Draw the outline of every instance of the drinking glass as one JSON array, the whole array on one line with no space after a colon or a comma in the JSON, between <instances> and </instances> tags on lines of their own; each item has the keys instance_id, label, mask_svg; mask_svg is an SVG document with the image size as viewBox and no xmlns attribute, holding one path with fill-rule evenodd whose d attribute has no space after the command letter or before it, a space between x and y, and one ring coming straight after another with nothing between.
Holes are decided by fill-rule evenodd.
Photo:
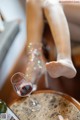
<instances>
[{"instance_id":1,"label":"drinking glass","mask_svg":"<svg viewBox=\"0 0 80 120\"><path fill-rule=\"evenodd\" d=\"M26 96L30 97L30 102L29 101L30 104L29 105L32 111L34 111L39 110L41 106L37 100L31 98L30 96L32 92L36 90L37 89L37 85L30 83L32 82L27 82L24 74L19 72L15 73L11 78L11 82L14 90L17 94L18 96L22 97L26 97Z\"/></svg>"},{"instance_id":2,"label":"drinking glass","mask_svg":"<svg viewBox=\"0 0 80 120\"><path fill-rule=\"evenodd\" d=\"M13 87L15 91L18 95L18 96L23 97L29 96L29 94L30 94L37 89L36 86L37 85L35 85L30 82L26 82L25 75L23 73L19 72L15 73L11 78L11 82Z\"/></svg>"},{"instance_id":3,"label":"drinking glass","mask_svg":"<svg viewBox=\"0 0 80 120\"><path fill-rule=\"evenodd\" d=\"M41 53L41 51L37 48L38 49L34 49L29 51L27 56L26 59L27 59L26 64L26 69L24 74L20 72L15 73L11 78L11 82L14 89L18 96L19 95L20 97L24 97L29 96L30 98L30 105L29 105L33 111L38 110L39 110L41 106L37 100L35 99L31 99L30 95L31 95L32 92L37 90L37 84L41 76L44 74L46 82L47 80L47 74L44 60L43 59Z\"/></svg>"}]
</instances>

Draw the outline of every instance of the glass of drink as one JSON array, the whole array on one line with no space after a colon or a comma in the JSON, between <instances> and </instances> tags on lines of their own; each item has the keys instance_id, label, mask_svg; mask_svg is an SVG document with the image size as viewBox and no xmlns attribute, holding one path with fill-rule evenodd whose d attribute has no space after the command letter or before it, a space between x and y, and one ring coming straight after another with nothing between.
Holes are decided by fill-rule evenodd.
<instances>
[{"instance_id":1,"label":"glass of drink","mask_svg":"<svg viewBox=\"0 0 80 120\"><path fill-rule=\"evenodd\" d=\"M31 82L27 82L24 74L20 72L18 72L14 74L11 78L11 82L13 87L15 91L18 95L18 96L22 97L29 96L29 94L30 94L37 89L36 85L32 84Z\"/></svg>"},{"instance_id":2,"label":"glass of drink","mask_svg":"<svg viewBox=\"0 0 80 120\"><path fill-rule=\"evenodd\" d=\"M28 97L26 96L30 97L30 104L29 105L31 110L34 111L38 110L42 107L41 106L37 100L36 99L32 99L31 97L31 93L37 90L37 84L35 84L31 82L26 80L26 76L22 73L20 72L18 72L14 74L11 78L11 82L14 90L17 94L18 96L23 97Z\"/></svg>"},{"instance_id":3,"label":"glass of drink","mask_svg":"<svg viewBox=\"0 0 80 120\"><path fill-rule=\"evenodd\" d=\"M29 96L31 98L30 96L32 92L37 90L37 84L40 78L43 74L45 75L45 79L47 82L47 76L45 64L40 51L38 50L40 49L33 49L31 50L30 48L30 52L28 52L26 64L26 69L24 74L20 72L15 73L11 78L11 82L14 89L18 96L19 95L20 97L24 97ZM32 107L34 112L34 110L38 110L40 109L40 105L38 101L36 100L31 99L30 105L31 109Z\"/></svg>"}]
</instances>

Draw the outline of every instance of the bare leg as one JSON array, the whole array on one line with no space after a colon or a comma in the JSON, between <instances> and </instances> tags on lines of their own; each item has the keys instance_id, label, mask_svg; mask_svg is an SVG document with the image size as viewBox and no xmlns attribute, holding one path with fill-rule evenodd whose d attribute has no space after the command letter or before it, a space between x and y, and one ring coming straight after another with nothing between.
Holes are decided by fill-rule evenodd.
<instances>
[{"instance_id":1,"label":"bare leg","mask_svg":"<svg viewBox=\"0 0 80 120\"><path fill-rule=\"evenodd\" d=\"M37 44L41 43L43 30L43 20L42 9L38 3L37 0L32 1L34 0L29 0L27 3L27 45L28 47L29 43L34 43L32 44L39 43Z\"/></svg>"},{"instance_id":2,"label":"bare leg","mask_svg":"<svg viewBox=\"0 0 80 120\"><path fill-rule=\"evenodd\" d=\"M68 78L71 78L75 76L76 75L76 71L73 65L71 58L71 53L70 38L69 30L67 22L61 6L58 2L57 4L53 5L48 5L45 7L44 8L44 12L49 24L52 34L54 38L55 43L57 50L57 61L53 61L49 63L46 64L47 69L51 77L52 76L54 78L61 77L59 76L64 76Z\"/></svg>"},{"instance_id":3,"label":"bare leg","mask_svg":"<svg viewBox=\"0 0 80 120\"><path fill-rule=\"evenodd\" d=\"M36 76L38 70L39 72L39 66L38 64L42 65L40 64L42 63L41 59L42 61L41 56L42 56L41 51L42 46L41 45L42 38L43 28L43 18L42 9L40 5L37 1L38 0L28 0L27 3L27 13L26 11L27 15L27 42L26 46L27 45L26 47L28 56L27 57L27 67L25 72L26 76L26 78L29 77L27 78L31 80L34 79ZM38 69L37 71L35 70Z\"/></svg>"}]
</instances>

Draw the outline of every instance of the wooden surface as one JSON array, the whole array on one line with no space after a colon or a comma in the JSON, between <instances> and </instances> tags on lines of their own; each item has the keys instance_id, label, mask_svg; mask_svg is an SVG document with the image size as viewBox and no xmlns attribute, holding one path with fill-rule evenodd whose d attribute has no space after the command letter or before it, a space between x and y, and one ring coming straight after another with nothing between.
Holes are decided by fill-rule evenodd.
<instances>
[{"instance_id":1,"label":"wooden surface","mask_svg":"<svg viewBox=\"0 0 80 120\"><path fill-rule=\"evenodd\" d=\"M62 115L64 118L68 118L70 120L80 120L80 104L78 103L72 98L68 96L61 93L60 93L53 91L48 90L44 91L44 90L42 91L38 91L32 94L31 97L29 97L23 98L17 101L10 106L10 107L20 119L21 120L53 120L57 119L57 117L58 115ZM32 99L37 101L35 107L32 105L32 101L31 101Z\"/></svg>"},{"instance_id":2,"label":"wooden surface","mask_svg":"<svg viewBox=\"0 0 80 120\"><path fill-rule=\"evenodd\" d=\"M55 79L53 79L49 76L48 75L49 88L46 88L44 83L44 79L42 78L39 82L38 86L38 90L50 89L53 90L63 92L68 94L72 96L78 100L80 101L80 67L79 65L80 63L79 58L80 60L80 56L79 54L72 57L76 58L76 62L74 58L73 60L77 70L77 74L75 78L71 79L69 79L62 77ZM18 97L14 91L11 84L10 79L12 75L16 72L21 71L19 72L23 72L25 68L25 64L24 60L26 59L25 52L25 50L24 50L22 55L19 58L16 63L16 64L8 77L7 79L6 77L6 81L0 92L0 98L4 100L7 104L9 104L15 101ZM46 39L48 45L50 45L51 50L50 55L48 51L44 50L45 56L47 55L47 60L50 61L55 59L55 55L54 53L55 49L51 49L55 46L54 45L52 41L53 40L50 32L48 28L47 27L44 33L43 39ZM78 62L79 64L77 64L77 60Z\"/></svg>"}]
</instances>

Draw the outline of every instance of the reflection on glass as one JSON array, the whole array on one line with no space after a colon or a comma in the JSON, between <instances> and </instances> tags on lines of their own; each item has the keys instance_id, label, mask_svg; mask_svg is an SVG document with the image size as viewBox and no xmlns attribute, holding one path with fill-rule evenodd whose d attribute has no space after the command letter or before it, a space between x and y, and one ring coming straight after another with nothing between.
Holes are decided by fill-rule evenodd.
<instances>
[{"instance_id":1,"label":"reflection on glass","mask_svg":"<svg viewBox=\"0 0 80 120\"><path fill-rule=\"evenodd\" d=\"M11 82L13 87L15 91L20 97L24 97L29 96L30 98L31 93L36 90L37 90L37 85L38 81L43 74L45 75L45 79L46 77L47 79L46 74L47 76L46 71L45 64L41 54L39 50L35 49L34 49L32 53L31 50L27 56L26 69L25 74L24 74L20 72L15 73L11 78ZM38 101L36 100L30 99L30 106L34 112L35 109L38 110L40 109L40 105Z\"/></svg>"}]
</instances>

